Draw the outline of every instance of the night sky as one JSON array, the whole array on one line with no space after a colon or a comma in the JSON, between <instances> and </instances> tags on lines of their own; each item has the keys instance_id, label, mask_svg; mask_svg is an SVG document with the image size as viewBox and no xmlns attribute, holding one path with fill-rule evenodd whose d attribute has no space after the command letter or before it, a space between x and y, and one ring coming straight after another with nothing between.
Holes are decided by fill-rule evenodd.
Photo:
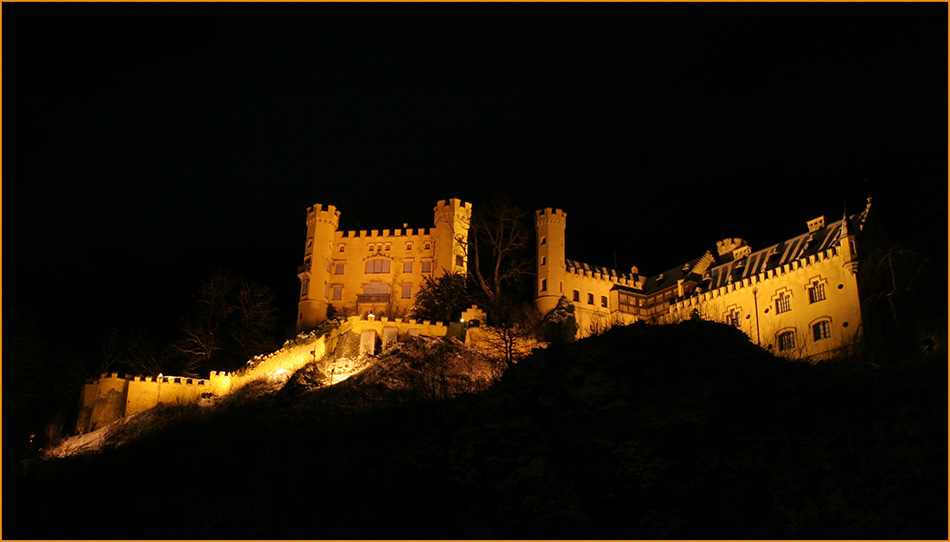
<instances>
[{"instance_id":1,"label":"night sky","mask_svg":"<svg viewBox=\"0 0 950 542\"><path fill-rule=\"evenodd\" d=\"M527 210L556 206L568 211L568 258L655 274L704 253L725 235L747 238L754 249L802 233L807 219L859 211L870 192L892 238L945 262L947 241L947 32L945 3L825 5L539 4L4 4L3 309L25 311L53 330L69 355L93 355L108 328L145 326L166 334L191 305L190 295L213 268L226 267L274 289L285 328L294 325L307 207L315 202L338 205L343 230L430 226L435 201L456 196L477 204L503 192Z\"/></svg>"}]
</instances>

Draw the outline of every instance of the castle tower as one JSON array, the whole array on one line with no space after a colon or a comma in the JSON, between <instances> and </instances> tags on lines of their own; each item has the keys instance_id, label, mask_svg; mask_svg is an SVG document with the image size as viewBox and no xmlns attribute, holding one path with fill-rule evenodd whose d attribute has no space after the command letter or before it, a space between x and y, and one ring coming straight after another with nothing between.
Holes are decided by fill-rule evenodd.
<instances>
[{"instance_id":1,"label":"castle tower","mask_svg":"<svg viewBox=\"0 0 950 542\"><path fill-rule=\"evenodd\" d=\"M850 220L845 211L842 221L841 230L839 236L839 249L844 258L845 264L853 274L857 274L858 264L858 259L856 241L856 235L855 228L850 225Z\"/></svg>"},{"instance_id":2,"label":"castle tower","mask_svg":"<svg viewBox=\"0 0 950 542\"><path fill-rule=\"evenodd\" d=\"M467 270L467 252L468 232L471 220L472 204L453 198L447 201L443 200L439 201L434 209L434 277L438 277L445 273L460 272L464 274Z\"/></svg>"},{"instance_id":3,"label":"castle tower","mask_svg":"<svg viewBox=\"0 0 950 542\"><path fill-rule=\"evenodd\" d=\"M325 210L321 204L315 204L307 209L307 237L303 263L298 269L298 276L301 281L301 294L298 307L297 332L313 328L317 322L326 319L327 312L330 276L330 263L333 251L333 237L339 225L340 212L332 205L328 205Z\"/></svg>"},{"instance_id":4,"label":"castle tower","mask_svg":"<svg viewBox=\"0 0 950 542\"><path fill-rule=\"evenodd\" d=\"M540 312L546 314L555 308L562 294L562 285L566 271L565 246L566 212L559 209L546 208L536 211L537 267L536 304Z\"/></svg>"}]
</instances>

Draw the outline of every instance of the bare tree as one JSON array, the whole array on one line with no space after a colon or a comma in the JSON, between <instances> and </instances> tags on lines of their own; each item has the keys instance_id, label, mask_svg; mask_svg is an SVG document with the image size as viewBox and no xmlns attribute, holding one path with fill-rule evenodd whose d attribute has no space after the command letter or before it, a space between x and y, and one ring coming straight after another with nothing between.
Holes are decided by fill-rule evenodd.
<instances>
[{"instance_id":1,"label":"bare tree","mask_svg":"<svg viewBox=\"0 0 950 542\"><path fill-rule=\"evenodd\" d=\"M530 277L534 268L530 253L532 248L533 230L530 226L530 216L505 198L496 198L486 207L477 207L473 213L468 241L469 272L474 282L482 292L491 315L497 318L511 306L526 278Z\"/></svg>"}]
</instances>

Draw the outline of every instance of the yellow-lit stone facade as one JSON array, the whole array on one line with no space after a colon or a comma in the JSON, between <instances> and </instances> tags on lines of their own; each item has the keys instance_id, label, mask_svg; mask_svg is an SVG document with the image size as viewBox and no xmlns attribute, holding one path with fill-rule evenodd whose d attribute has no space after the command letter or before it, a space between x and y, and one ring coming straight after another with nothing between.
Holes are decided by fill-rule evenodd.
<instances>
[{"instance_id":1,"label":"yellow-lit stone facade","mask_svg":"<svg viewBox=\"0 0 950 542\"><path fill-rule=\"evenodd\" d=\"M855 344L861 330L861 312L857 281L859 238L870 210L869 202L861 213L827 224L823 216L806 222L807 232L786 241L756 251L739 237L719 241L715 250L656 275L643 276L635 266L627 273L566 259L565 244L566 213L559 209L546 208L536 212L537 254L537 306L543 315L555 307L562 296L573 303L580 337L600 332L613 325L644 320L655 323L668 323L699 317L733 325L748 335L753 342L779 355L817 360L840 353Z\"/></svg>"},{"instance_id":2,"label":"yellow-lit stone facade","mask_svg":"<svg viewBox=\"0 0 950 542\"><path fill-rule=\"evenodd\" d=\"M331 304L338 315L346 315L402 317L412 307L415 296L426 278L435 278L447 272L467 272L466 242L472 209L471 204L457 199L438 201L434 209L434 227L425 229L398 228L377 230L340 231L340 211L334 206L316 204L307 209L307 231L303 262L298 271L301 287L297 321L297 331L309 329L327 318L328 308Z\"/></svg>"}]
</instances>

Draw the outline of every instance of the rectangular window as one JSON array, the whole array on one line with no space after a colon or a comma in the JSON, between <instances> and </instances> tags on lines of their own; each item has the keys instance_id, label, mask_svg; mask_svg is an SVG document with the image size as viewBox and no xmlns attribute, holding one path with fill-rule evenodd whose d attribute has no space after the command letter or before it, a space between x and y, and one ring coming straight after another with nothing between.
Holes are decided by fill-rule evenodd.
<instances>
[{"instance_id":1,"label":"rectangular window","mask_svg":"<svg viewBox=\"0 0 950 542\"><path fill-rule=\"evenodd\" d=\"M428 242L426 242L424 246L425 251L426 250L430 250L431 248L431 244Z\"/></svg>"},{"instance_id":2,"label":"rectangular window","mask_svg":"<svg viewBox=\"0 0 950 542\"><path fill-rule=\"evenodd\" d=\"M462 255L456 255L455 265L460 267L464 266L464 259Z\"/></svg>"},{"instance_id":3,"label":"rectangular window","mask_svg":"<svg viewBox=\"0 0 950 542\"><path fill-rule=\"evenodd\" d=\"M825 293L824 284L815 281L809 289L809 299L810 303L815 303L825 299Z\"/></svg>"},{"instance_id":4,"label":"rectangular window","mask_svg":"<svg viewBox=\"0 0 950 542\"><path fill-rule=\"evenodd\" d=\"M405 273L410 273L412 272L413 262L409 261L405 261L407 262L404 262L403 271Z\"/></svg>"},{"instance_id":5,"label":"rectangular window","mask_svg":"<svg viewBox=\"0 0 950 542\"><path fill-rule=\"evenodd\" d=\"M412 250L412 243L407 243L406 245L406 249L407 251Z\"/></svg>"},{"instance_id":6,"label":"rectangular window","mask_svg":"<svg viewBox=\"0 0 950 542\"><path fill-rule=\"evenodd\" d=\"M541 259L540 265L542 266L546 265L546 257L542 256Z\"/></svg>"},{"instance_id":7,"label":"rectangular window","mask_svg":"<svg viewBox=\"0 0 950 542\"><path fill-rule=\"evenodd\" d=\"M790 296L786 295L783 293L776 300L776 313L782 313L786 312L790 310Z\"/></svg>"},{"instance_id":8,"label":"rectangular window","mask_svg":"<svg viewBox=\"0 0 950 542\"><path fill-rule=\"evenodd\" d=\"M302 297L306 297L308 293L309 287L309 280L303 280L302 283L300 296Z\"/></svg>"},{"instance_id":9,"label":"rectangular window","mask_svg":"<svg viewBox=\"0 0 950 542\"><path fill-rule=\"evenodd\" d=\"M547 288L546 279L542 279L541 281L541 285L540 290L542 291L546 291Z\"/></svg>"},{"instance_id":10,"label":"rectangular window","mask_svg":"<svg viewBox=\"0 0 950 542\"><path fill-rule=\"evenodd\" d=\"M330 288L329 283L326 283L325 281L325 285L324 298L330 297L329 296L330 292Z\"/></svg>"},{"instance_id":11,"label":"rectangular window","mask_svg":"<svg viewBox=\"0 0 950 542\"><path fill-rule=\"evenodd\" d=\"M334 274L339 275L345 274L344 273L344 269L345 263L336 263L335 265Z\"/></svg>"},{"instance_id":12,"label":"rectangular window","mask_svg":"<svg viewBox=\"0 0 950 542\"><path fill-rule=\"evenodd\" d=\"M830 336L830 321L820 321L813 325L813 336L815 341L817 341L831 337Z\"/></svg>"},{"instance_id":13,"label":"rectangular window","mask_svg":"<svg viewBox=\"0 0 950 542\"><path fill-rule=\"evenodd\" d=\"M376 259L374 260L368 260L366 263L366 268L365 272L370 274L390 273L390 260Z\"/></svg>"},{"instance_id":14,"label":"rectangular window","mask_svg":"<svg viewBox=\"0 0 950 542\"><path fill-rule=\"evenodd\" d=\"M332 300L341 300L342 298L342 285L333 285L332 288Z\"/></svg>"},{"instance_id":15,"label":"rectangular window","mask_svg":"<svg viewBox=\"0 0 950 542\"><path fill-rule=\"evenodd\" d=\"M594 304L594 296L592 293L588 293L587 296L587 304L592 305Z\"/></svg>"},{"instance_id":16,"label":"rectangular window","mask_svg":"<svg viewBox=\"0 0 950 542\"><path fill-rule=\"evenodd\" d=\"M546 237L541 237L540 245L545 245L546 243Z\"/></svg>"},{"instance_id":17,"label":"rectangular window","mask_svg":"<svg viewBox=\"0 0 950 542\"><path fill-rule=\"evenodd\" d=\"M727 314L726 321L727 324L736 327L740 327L740 314L738 310L734 309Z\"/></svg>"},{"instance_id":18,"label":"rectangular window","mask_svg":"<svg viewBox=\"0 0 950 542\"><path fill-rule=\"evenodd\" d=\"M402 297L403 299L407 299L411 298L412 293L411 290L411 284L405 282L402 286Z\"/></svg>"},{"instance_id":19,"label":"rectangular window","mask_svg":"<svg viewBox=\"0 0 950 542\"><path fill-rule=\"evenodd\" d=\"M601 296L601 307L607 308L608 306L608 298L605 296Z\"/></svg>"},{"instance_id":20,"label":"rectangular window","mask_svg":"<svg viewBox=\"0 0 950 542\"><path fill-rule=\"evenodd\" d=\"M794 331L786 331L788 332L781 333L778 338L779 346L779 350L787 350L795 347L795 336Z\"/></svg>"},{"instance_id":21,"label":"rectangular window","mask_svg":"<svg viewBox=\"0 0 950 542\"><path fill-rule=\"evenodd\" d=\"M345 248L345 244L340 244L339 247L339 252L344 252Z\"/></svg>"},{"instance_id":22,"label":"rectangular window","mask_svg":"<svg viewBox=\"0 0 950 542\"><path fill-rule=\"evenodd\" d=\"M579 302L580 300L580 294L578 290L573 290L573 301L575 302Z\"/></svg>"},{"instance_id":23,"label":"rectangular window","mask_svg":"<svg viewBox=\"0 0 950 542\"><path fill-rule=\"evenodd\" d=\"M422 264L422 273L431 273L431 261L423 261Z\"/></svg>"}]
</instances>

